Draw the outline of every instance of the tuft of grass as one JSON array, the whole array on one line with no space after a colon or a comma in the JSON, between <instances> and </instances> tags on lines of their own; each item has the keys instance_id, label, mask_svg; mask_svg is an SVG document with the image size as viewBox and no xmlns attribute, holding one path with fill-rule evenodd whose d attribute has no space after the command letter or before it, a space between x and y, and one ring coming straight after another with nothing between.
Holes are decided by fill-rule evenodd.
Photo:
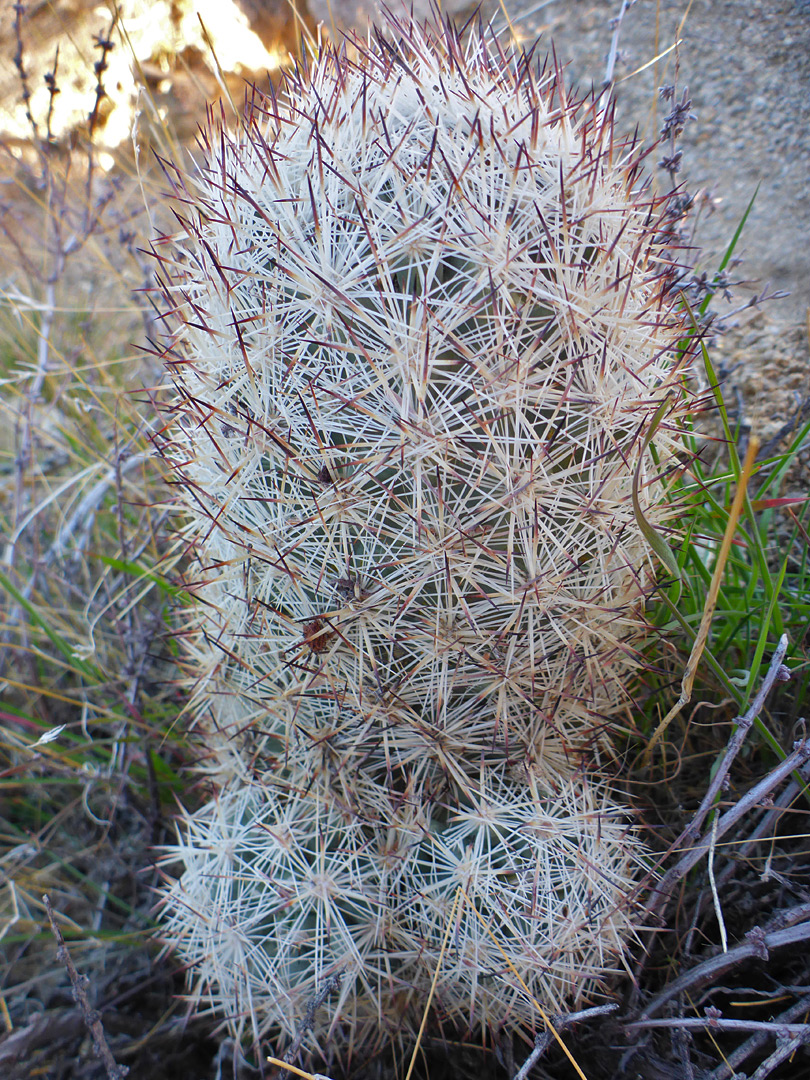
<instances>
[{"instance_id":1,"label":"tuft of grass","mask_svg":"<svg viewBox=\"0 0 810 1080\"><path fill-rule=\"evenodd\" d=\"M796 702L803 701L810 676L807 642L810 625L810 497L783 496L786 481L802 474L810 436L810 421L799 422L762 456L756 430L743 442L739 424L732 423L724 386L709 344L713 318L710 305L724 278L757 195L756 190L713 276L694 310L686 293L680 294L692 325L682 348L686 351L698 340L697 369L690 376L700 383L706 410L691 419L684 442L684 467L671 486L672 499L682 507L678 533L669 539L645 529L664 569L657 603L651 606L651 619L669 646L670 659L658 688L667 687L678 668L684 675L681 703L691 698L692 677L698 675L698 690L710 697L723 694L736 715L744 714L761 680L763 665L784 633L788 638L787 660L792 674L791 695ZM649 742L646 759L677 708L662 720L653 716L661 701L652 694L639 731ZM755 723L765 746L784 758L784 732L773 731L758 716ZM649 656L653 672L660 657Z\"/></svg>"},{"instance_id":2,"label":"tuft of grass","mask_svg":"<svg viewBox=\"0 0 810 1080\"><path fill-rule=\"evenodd\" d=\"M686 442L693 459L673 485L673 497L682 504L682 537L675 550L679 577L662 589L652 618L679 655L680 668L699 635L723 541L729 528L734 495L745 486L741 512L724 565L698 682L710 694L724 694L738 715L744 712L760 682L764 665L782 633L789 637L787 659L792 673L791 696L803 700L810 677L807 643L810 624L810 561L808 557L808 532L810 528L810 497L783 496L785 481L799 469L810 437L810 421L795 430L783 448L756 461L750 481L745 484L738 429L733 428L709 347L701 341L700 350L706 379L714 402L718 432L709 438L694 430ZM781 755L785 735L757 721L760 736L771 749Z\"/></svg>"}]
</instances>

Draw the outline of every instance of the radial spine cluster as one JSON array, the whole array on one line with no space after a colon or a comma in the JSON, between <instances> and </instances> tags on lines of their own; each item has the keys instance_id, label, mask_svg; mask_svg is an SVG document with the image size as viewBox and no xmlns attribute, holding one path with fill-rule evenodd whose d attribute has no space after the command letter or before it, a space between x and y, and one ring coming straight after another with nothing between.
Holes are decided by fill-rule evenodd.
<instances>
[{"instance_id":1,"label":"radial spine cluster","mask_svg":"<svg viewBox=\"0 0 810 1080\"><path fill-rule=\"evenodd\" d=\"M164 355L176 388L162 449L176 481L198 606L182 628L203 760L217 795L186 822L167 859L183 859L186 873L166 891L165 933L191 967L197 997L242 1030L292 1041L307 1016L306 1047L320 1051L402 1037L418 1019L438 967L433 1011L438 1020L471 1029L531 1026L615 968L633 928L631 893L643 845L593 769L610 754L610 720L627 705L654 570L632 494L654 527L669 520L666 476L676 463L687 401L666 209L642 184L636 147L617 143L605 103L569 101L559 74L475 31L464 48L454 30L393 23L372 42L322 53L290 80L283 99L254 94L238 133L210 120L195 176L173 172L180 233L157 240L169 333ZM335 988L312 1017L310 1005L331 978Z\"/></svg>"}]
</instances>

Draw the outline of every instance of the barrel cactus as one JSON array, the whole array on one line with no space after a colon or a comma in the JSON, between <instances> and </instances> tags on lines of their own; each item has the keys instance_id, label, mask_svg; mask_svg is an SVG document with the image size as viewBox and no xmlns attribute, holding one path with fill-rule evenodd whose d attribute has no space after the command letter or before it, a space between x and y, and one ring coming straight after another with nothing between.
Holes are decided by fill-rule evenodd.
<instances>
[{"instance_id":1,"label":"barrel cactus","mask_svg":"<svg viewBox=\"0 0 810 1080\"><path fill-rule=\"evenodd\" d=\"M233 1019L251 1016L254 1035L295 1033L306 1018L311 1046L323 1049L337 1031L403 1030L433 978L451 905L461 895L456 944L436 987L438 1013L469 1028L530 1025L538 996L553 1006L585 992L617 958L632 928L629 896L641 846L592 768L610 754L610 720L626 706L654 570L632 495L635 482L644 516L659 528L672 516L666 485L688 409L666 208L641 181L639 148L615 140L609 108L569 100L559 74L475 31L465 47L453 30L392 23L376 40L322 53L290 79L282 98L255 93L238 133L210 122L195 175L172 171L180 233L156 242L170 330L164 353L175 387L163 450L175 478L199 605L183 629L204 766L218 792L169 854L184 859L187 872L167 891L167 936L199 970L199 992ZM341 867L340 901L313 892L308 874L325 857ZM341 974L341 992L309 1016L308 1003L329 975ZM298 865L278 837L283 819L303 852ZM221 969L234 948L240 973Z\"/></svg>"}]
</instances>

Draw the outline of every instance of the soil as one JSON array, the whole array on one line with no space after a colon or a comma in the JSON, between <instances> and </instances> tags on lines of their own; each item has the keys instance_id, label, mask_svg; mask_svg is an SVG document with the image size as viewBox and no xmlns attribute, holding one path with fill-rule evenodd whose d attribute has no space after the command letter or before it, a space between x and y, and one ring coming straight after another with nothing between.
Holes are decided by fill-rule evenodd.
<instances>
[{"instance_id":1,"label":"soil","mask_svg":"<svg viewBox=\"0 0 810 1080\"><path fill-rule=\"evenodd\" d=\"M680 178L690 193L703 193L703 208L695 239L709 267L715 265L756 192L756 198L737 253L745 256L742 272L758 288L769 282L771 291L784 290L791 295L769 306L770 317L785 326L805 321L810 303L808 248L810 237L810 4L787 0L677 0L639 0L627 8L618 31L619 58L614 71L618 129L639 131L647 139L658 134L664 110L656 92L665 82L677 86L678 98L687 87L695 120L686 126L682 140L683 164ZM560 62L568 64L569 79L583 89L603 87L612 34L610 22L623 5L617 0L555 0L529 16L532 0L522 0L509 9L514 27L528 42L541 35L553 44ZM638 74L631 74L679 40L681 45Z\"/></svg>"}]
</instances>

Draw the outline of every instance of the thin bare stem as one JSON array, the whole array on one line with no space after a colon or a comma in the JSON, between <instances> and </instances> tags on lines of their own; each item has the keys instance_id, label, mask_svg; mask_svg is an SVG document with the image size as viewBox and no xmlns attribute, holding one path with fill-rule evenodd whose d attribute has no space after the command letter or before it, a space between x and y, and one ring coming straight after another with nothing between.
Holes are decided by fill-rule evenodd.
<instances>
[{"instance_id":1,"label":"thin bare stem","mask_svg":"<svg viewBox=\"0 0 810 1080\"><path fill-rule=\"evenodd\" d=\"M764 1045L771 1033L757 1030L753 1033L751 1037L733 1051L726 1055L726 1060L721 1063L705 1080L732 1080L733 1075L737 1068ZM805 995L777 1017L773 1023L782 1028L785 1024L789 1024L798 1017L807 1015L810 1010L810 995Z\"/></svg>"},{"instance_id":2,"label":"thin bare stem","mask_svg":"<svg viewBox=\"0 0 810 1080\"><path fill-rule=\"evenodd\" d=\"M732 722L732 733L720 763L695 814L670 847L670 852L681 851L691 843L696 844L700 836L700 831L706 818L722 790L730 769L756 719L763 709L765 702L775 683L789 678L789 671L782 665L788 646L788 635L782 635L773 655L769 668L760 688L746 713ZM664 877L651 894L646 909L654 914L665 903L674 885L698 860L688 863L692 853L688 853ZM705 837L701 842L701 851L708 850L711 841Z\"/></svg>"},{"instance_id":3,"label":"thin bare stem","mask_svg":"<svg viewBox=\"0 0 810 1080\"><path fill-rule=\"evenodd\" d=\"M284 1058L287 1063L293 1064L299 1052L304 1039L313 1026L317 1011L323 1004L329 996L340 989L342 975L339 973L326 979L316 995L310 1001L307 1006L306 1013ZM289 1074L289 1070L280 1070L279 1075L279 1080L283 1080Z\"/></svg>"},{"instance_id":4,"label":"thin bare stem","mask_svg":"<svg viewBox=\"0 0 810 1080\"><path fill-rule=\"evenodd\" d=\"M621 28L624 17L628 9L636 0L621 0L621 5L618 15L611 20L613 27L613 32L609 51L607 59L604 83L605 87L610 86L614 80L615 65L618 57L618 45Z\"/></svg>"},{"instance_id":5,"label":"thin bare stem","mask_svg":"<svg viewBox=\"0 0 810 1080\"><path fill-rule=\"evenodd\" d=\"M59 927L48 895L44 895L43 899L47 912L51 928L58 946L57 959L65 965L71 984L73 996L82 1013L86 1024L92 1034L95 1053L102 1060L109 1080L123 1080L129 1073L129 1067L117 1064L107 1043L99 1012L91 1007L85 988L84 980L76 970Z\"/></svg>"},{"instance_id":6,"label":"thin bare stem","mask_svg":"<svg viewBox=\"0 0 810 1080\"><path fill-rule=\"evenodd\" d=\"M591 1019L596 1016L609 1014L618 1008L618 1004L613 1003L591 1008L562 1016L549 1017L557 1033L585 1020ZM546 1030L540 1034L536 1036L534 1048L520 1069L515 1075L514 1080L525 1080L533 1067L554 1041L554 1036L551 1031Z\"/></svg>"},{"instance_id":7,"label":"thin bare stem","mask_svg":"<svg viewBox=\"0 0 810 1080\"><path fill-rule=\"evenodd\" d=\"M746 859L753 848L775 829L778 820L792 804L797 797L801 789L801 784L794 778L774 803L773 807L763 814L756 826L742 844L735 851L733 857L729 859L722 872L718 876L718 887L722 887L735 872L740 862Z\"/></svg>"},{"instance_id":8,"label":"thin bare stem","mask_svg":"<svg viewBox=\"0 0 810 1080\"><path fill-rule=\"evenodd\" d=\"M694 833L701 828L709 811L714 805L722 789L731 766L755 720L759 716L774 685L778 681L783 682L790 678L790 672L782 665L788 646L788 637L783 633L775 650L768 670L759 690L744 715L736 718L732 721L732 734L721 761L711 781L704 797L689 826L689 832Z\"/></svg>"},{"instance_id":9,"label":"thin bare stem","mask_svg":"<svg viewBox=\"0 0 810 1080\"><path fill-rule=\"evenodd\" d=\"M764 1080L784 1061L791 1057L800 1046L810 1042L810 1026L805 1026L804 1032L795 1035L791 1038L784 1040L758 1068L750 1080Z\"/></svg>"},{"instance_id":10,"label":"thin bare stem","mask_svg":"<svg viewBox=\"0 0 810 1080\"><path fill-rule=\"evenodd\" d=\"M810 756L810 744L804 740L795 745L795 749L718 820L716 835L718 840L747 813L763 802L795 769L799 769L801 776ZM650 897L646 909L652 913L657 912L670 896L674 887L710 850L712 838L711 832L697 842L664 876Z\"/></svg>"},{"instance_id":11,"label":"thin bare stem","mask_svg":"<svg viewBox=\"0 0 810 1080\"><path fill-rule=\"evenodd\" d=\"M669 724L690 701L695 677L699 663L707 642L725 568L744 503L748 482L752 474L759 447L759 439L753 435L748 446L739 481L729 513L728 519L705 603L700 625L683 676L679 698L656 728L644 753L644 764L649 763L653 750L664 734Z\"/></svg>"},{"instance_id":12,"label":"thin bare stem","mask_svg":"<svg viewBox=\"0 0 810 1080\"><path fill-rule=\"evenodd\" d=\"M657 1020L641 1020L625 1025L626 1030L661 1028L689 1029L762 1032L780 1037L787 1035L802 1035L806 1038L810 1038L810 1025L750 1020L742 1020L712 1016L704 1017L680 1017Z\"/></svg>"},{"instance_id":13,"label":"thin bare stem","mask_svg":"<svg viewBox=\"0 0 810 1080\"><path fill-rule=\"evenodd\" d=\"M649 1019L661 1010L666 1003L685 990L693 991L701 986L715 982L726 972L747 960L757 958L766 958L771 950L810 941L810 922L804 921L796 925L784 926L771 932L752 930L746 936L747 940L689 970L674 980L644 1008L640 1020ZM810 915L810 903L793 910L805 921Z\"/></svg>"}]
</instances>

